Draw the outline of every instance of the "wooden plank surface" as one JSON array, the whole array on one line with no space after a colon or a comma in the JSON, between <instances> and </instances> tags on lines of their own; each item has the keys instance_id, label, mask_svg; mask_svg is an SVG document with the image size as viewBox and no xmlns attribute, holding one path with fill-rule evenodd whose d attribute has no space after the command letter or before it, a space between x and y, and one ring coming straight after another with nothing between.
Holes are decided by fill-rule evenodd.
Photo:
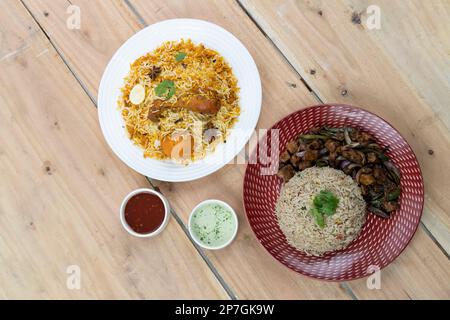
<instances>
[{"instance_id":1,"label":"wooden plank surface","mask_svg":"<svg viewBox=\"0 0 450 320\"><path fill-rule=\"evenodd\" d=\"M434 258L431 263L424 263L416 256L412 255L403 257L398 266L389 272L385 272L385 290L375 292L366 288L366 279L357 281L350 286L357 289L356 296L364 297L405 298L409 296L422 297L441 297L450 295L450 287L442 281L450 278L450 270L448 270L448 260L425 234L421 243L417 242L412 249L423 255L431 252ZM207 19L221 24L232 32L238 35L258 62L258 67L263 70L272 67L267 65L266 61L271 61L270 65L276 64L272 50L266 49L252 50L252 43L248 44L242 30L252 30L252 26L243 24L246 17L242 16L240 24L226 23L229 18L238 16L239 11L235 5L210 2L208 6L196 7L194 3L184 2L184 5L170 6L166 9L163 5L155 18L156 3L153 5L147 1L133 0L131 2L147 23L152 23L161 19L182 16ZM242 189L243 167L240 175L234 173L235 168L227 168L208 178L189 183L172 185L163 188L177 204L181 202L179 209L186 218L190 208L203 199L217 196L217 190L224 189L222 197L237 207L242 207ZM264 85L265 81L273 80L263 76L263 89L266 98L270 94L272 101L264 100L259 126L261 128L269 128L276 120L288 113L309 104L294 103L285 105L290 109L285 113L279 111L282 104L281 99L286 91L276 86L276 84ZM399 278L399 274L404 273L404 265L417 264L416 268L412 270L410 276L428 275L425 281L429 283L429 290L422 289L423 285L420 281L410 283L407 276ZM225 261L232 265L239 257L229 256L223 257L216 254L210 254L211 260L216 264L218 269L222 272L221 264L226 266ZM283 77L293 73L288 69L282 71L278 66L273 70L280 76L275 83L283 83ZM224 279L229 279L230 283L238 285L240 283L232 281L237 278L236 271L234 275L224 275ZM258 59L260 51L272 53L272 58ZM258 277L262 278L273 277L275 272L267 275L258 270ZM242 246L237 252L250 252L246 246ZM212 12L221 12L222 18L215 16ZM237 289L238 295L245 289ZM236 7L236 11L226 9ZM254 27L252 34L258 33ZM242 233L242 238L245 239L246 234ZM270 266L269 262L261 265ZM249 234L251 241L255 238ZM244 259L239 265L246 263ZM270 73L272 78L275 73Z\"/></svg>"},{"instance_id":2,"label":"wooden plank surface","mask_svg":"<svg viewBox=\"0 0 450 320\"><path fill-rule=\"evenodd\" d=\"M228 298L223 289L176 222L172 219L164 233L155 239L138 239L124 233L118 218L118 208L123 197L132 189L147 185L145 178L131 171L114 156L107 146L101 134L94 106L22 4L14 0L0 1L1 39L0 72L0 173L1 177L0 192L0 298L54 298ZM69 265L79 265L81 273L81 290L69 290L66 285L68 275L66 271Z\"/></svg>"},{"instance_id":3,"label":"wooden plank surface","mask_svg":"<svg viewBox=\"0 0 450 320\"><path fill-rule=\"evenodd\" d=\"M239 233L234 243L227 249L215 252L210 250L207 255L227 282L233 289L239 298L287 299L304 298L350 298L345 289L333 283L321 283L296 274L281 265L266 253L253 234L245 218L242 201L242 187L245 165L230 164L210 176L193 182L172 184L164 183L160 185L186 223L190 212L197 203L205 199L219 198L233 206L239 217ZM263 91L263 103L258 128L269 128L275 120L284 116L301 106L314 103L313 98L299 80L297 76L275 51L270 44L237 4L231 1L206 1L207 5L198 5L199 1L178 1L174 0L165 2L132 0L130 2L148 25L163 19L182 17L208 20L225 28L237 36L252 54L261 75Z\"/></svg>"},{"instance_id":4,"label":"wooden plank surface","mask_svg":"<svg viewBox=\"0 0 450 320\"><path fill-rule=\"evenodd\" d=\"M368 290L364 279L349 283L354 292L345 285L311 280L291 272L272 259L257 242L244 218L242 206L242 181L244 166L228 165L223 169L211 176L195 182L171 184L163 183L159 186L185 221L193 205L206 198L220 198L230 203L239 212L240 228L236 241L228 249L217 252L207 252L207 256L239 298L351 298L353 293L359 298L437 298L450 296L448 284L449 275L448 260L423 229L419 230L411 245L395 263L382 272L382 290ZM361 60L361 54L367 50L382 47L375 38L365 45L363 35L361 48L345 42L333 34L337 24L346 26L340 32L349 33L360 32L361 25L347 24L348 14L335 13L333 8L325 8L319 16L320 7L317 2L301 1L294 4L321 17L336 15L335 20L320 26L321 30L315 30L316 21L310 22L307 18L308 26L293 34L295 41L290 40L287 45L297 48L299 40L309 50L308 54L292 53L297 62L280 46L297 71L305 69L300 73L323 100L354 103L385 116L389 121L392 114L395 121L402 122L398 114L405 113L404 103L411 103L409 95L419 96L410 79L418 78L412 70L408 75L399 61L391 64L391 70L384 64L389 52L380 51L381 56L370 62L369 71L375 71L376 79L368 83L361 81L361 71L367 68ZM295 73L235 2L209 1L200 5L198 1L150 1L130 1L137 13L148 24L167 18L186 17L205 19L221 25L235 34L247 47L256 61L261 74L263 85L263 106L259 127L268 128L278 119L290 112L316 102ZM105 65L117 47L141 26L122 1L70 1L81 8L82 22L80 30L70 30L65 27L68 1L27 0L25 2L78 79L94 98L97 93L97 87ZM428 217L433 217L427 225L444 247L447 228L439 212L449 207L438 198L445 194L435 192L438 196L427 202ZM441 98L437 98L429 106L421 101L412 105L414 112L437 112ZM257 11L250 2L244 2L245 7L272 38L271 26L261 18L257 19ZM436 151L431 158L439 168L443 169L441 146L447 146L439 138L432 148ZM356 67L347 75L338 63L350 44L350 58L342 60L345 68L356 62ZM428 133L430 128L438 119L426 117L419 133ZM418 145L413 145L422 163L427 157L426 153L419 154L416 148L429 147L420 136ZM382 78L377 71L380 66L388 73L389 84L378 83ZM264 19L272 16L270 2L262 2L261 7L269 11L264 13ZM410 141L406 133L415 134L407 124L402 124L407 130L392 121ZM398 106L390 99L397 99L403 110L375 109L380 105L392 108ZM324 44L324 49L309 33L319 35ZM299 27L292 22L293 26L283 24L283 28L294 30ZM376 94L386 89L389 93L388 97ZM432 96L434 91L428 88L425 95ZM326 59L336 50L336 57L331 56L331 61ZM329 82L328 87L320 88L323 82ZM385 42L385 46L391 48L392 43ZM345 88L348 95L340 96ZM365 100L364 93L372 97ZM311 75L313 67L316 73Z\"/></svg>"},{"instance_id":5,"label":"wooden plank surface","mask_svg":"<svg viewBox=\"0 0 450 320\"><path fill-rule=\"evenodd\" d=\"M242 5L281 51L298 72L323 101L347 103L361 106L382 116L394 125L411 144L420 161L424 176L426 192L426 203L423 222L447 253L447 258L424 233L425 229L420 227L409 248L385 273L388 280L382 282L393 287L383 291L387 297L450 297L449 250L450 200L447 196L450 190L450 171L447 159L450 155L450 135L447 127L450 96L448 77L449 63L448 55L450 23L449 14L450 3L445 1L411 2L404 9L399 2L383 1L267 1L242 0ZM380 30L368 30L364 23L367 17L366 8L370 5L379 5L382 17ZM380 291L368 291L360 280L350 283L356 295L364 297L380 297ZM433 65L431 70L414 67L423 62L428 66ZM419 44L421 38L425 38L430 35L423 46ZM437 15L448 19L437 19L432 13L438 11ZM428 279L421 283L420 279Z\"/></svg>"},{"instance_id":6,"label":"wooden plank surface","mask_svg":"<svg viewBox=\"0 0 450 320\"><path fill-rule=\"evenodd\" d=\"M397 1L350 1L346 0L332 1L291 1L287 0L267 1L241 0L243 5L300 74L323 101L347 103L363 107L380 115L393 124L410 143L418 158L423 172L426 192L426 199L423 222L446 250L450 252L450 198L450 166L447 160L450 156L449 110L450 96L450 61L449 57L450 43L450 2L437 0L427 1L409 1L405 3ZM366 23L368 16L365 9L370 5L378 5L381 13L380 30L367 29ZM352 21L354 13L359 18Z\"/></svg>"},{"instance_id":7,"label":"wooden plank surface","mask_svg":"<svg viewBox=\"0 0 450 320\"><path fill-rule=\"evenodd\" d=\"M171 184L160 184L161 189L169 198L176 211L187 221L187 217L195 203L208 197L220 198L229 202L238 212L241 224L236 242L229 248L216 253L208 252L207 255L227 283L239 298L351 298L345 289L334 283L322 283L299 276L280 265L268 255L255 239L248 225L245 221L242 206L242 177L244 166L229 165L215 174L193 183ZM148 24L164 19L174 17L193 17L206 19L219 24L231 31L242 40L256 60L263 80L264 99L262 116L260 122L265 127L272 123L275 117L280 117L301 105L307 105L315 102L298 78L282 60L237 4L233 2L208 2L210 6L199 6L194 2L167 1L163 3L146 1L142 4L132 3ZM92 72L91 77L98 83L107 61L90 42L96 40L83 37L84 32L93 35L98 33L98 25L121 27L123 14L116 14L121 6L120 2L71 1L74 5L79 5L82 13L89 12L88 16L83 16L81 29L73 31L64 29L66 4L50 5L45 1L26 1L27 5L33 13L82 82L89 83L83 70L85 65L81 56L68 54L75 48L85 47L85 54L97 62L93 67L98 73L95 77ZM109 43L109 38L105 40L104 47L112 48L110 56L121 43ZM147 16L146 7L157 12L155 16L153 11ZM98 91L96 87L93 92L94 97ZM108 9L109 15L103 14ZM133 23L123 22L129 26Z\"/></svg>"},{"instance_id":8,"label":"wooden plank surface","mask_svg":"<svg viewBox=\"0 0 450 320\"><path fill-rule=\"evenodd\" d=\"M112 55L124 42L142 27L135 15L131 12L123 0L92 1L88 0L75 1L61 0L50 1L46 0L31 1L25 0L24 3L48 33L51 41L56 47L61 49L60 53L66 61L70 62L70 66L89 93L93 95L94 100L96 100L99 83L104 70ZM71 4L80 8L80 28L69 29L66 25L70 14L67 13L67 9Z\"/></svg>"}]
</instances>

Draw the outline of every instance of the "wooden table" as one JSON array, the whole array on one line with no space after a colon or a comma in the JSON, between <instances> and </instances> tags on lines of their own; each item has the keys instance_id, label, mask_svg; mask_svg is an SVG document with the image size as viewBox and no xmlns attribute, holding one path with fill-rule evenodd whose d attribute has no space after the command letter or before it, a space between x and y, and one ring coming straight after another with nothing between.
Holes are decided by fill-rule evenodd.
<instances>
[{"instance_id":1,"label":"wooden table","mask_svg":"<svg viewBox=\"0 0 450 320\"><path fill-rule=\"evenodd\" d=\"M1 0L0 5L0 286L0 298L107 298L318 299L450 299L450 2L446 0L413 1L363 0L322 1L318 0L161 1L150 0ZM242 182L245 165L228 165L211 176L188 183L151 182L131 170L116 157L105 143L97 119L96 100L100 78L109 59L120 45L144 26L165 19L183 17L205 19L222 26L237 36L249 50L257 63L262 78L263 102L258 128L268 128L277 120L297 109L323 102L338 102L361 106L382 116L394 125L410 143L421 163L426 189L426 202L422 221L411 243L401 256L381 273L381 290L369 290L364 279L340 283L317 281L292 272L270 257L258 243L244 217L242 202ZM123 197L133 188L157 186L171 201L174 216L164 233L153 239L135 239L122 230L118 217L118 208ZM236 209L240 220L240 229L234 244L218 252L200 250L186 234L187 216L196 203L210 197L224 199ZM67 268L72 265L80 266L81 286L78 291L67 288ZM370 5L378 5L381 15L380 29L372 29L373 15ZM78 7L81 15L80 29L70 28L74 21L70 19Z\"/></svg>"}]
</instances>

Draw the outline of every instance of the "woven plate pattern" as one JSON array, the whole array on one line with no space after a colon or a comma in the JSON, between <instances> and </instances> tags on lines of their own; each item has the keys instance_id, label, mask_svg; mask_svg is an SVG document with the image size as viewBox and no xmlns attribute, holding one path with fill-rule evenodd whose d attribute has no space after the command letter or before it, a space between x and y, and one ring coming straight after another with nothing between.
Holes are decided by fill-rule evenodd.
<instances>
[{"instance_id":1,"label":"woven plate pattern","mask_svg":"<svg viewBox=\"0 0 450 320\"><path fill-rule=\"evenodd\" d=\"M321 257L308 256L289 245L277 222L275 206L281 187L281 180L275 175L260 174L265 162L260 160L257 147L250 157L258 160L248 165L245 173L243 193L245 211L250 225L259 241L274 258L291 269L304 275L324 280L337 281L351 280L369 275L377 268L383 268L393 261L407 247L419 224L423 208L424 194L423 182L419 164L411 148L402 136L387 122L370 112L346 105L321 105L306 108L289 115L274 125L272 129L279 129L279 152L285 151L285 144L299 134L320 126L341 127L346 126L358 128L372 135L382 147L389 147L387 154L399 169L401 173L401 188L400 207L389 220L370 214L359 236L346 249L328 253ZM271 154L271 129L259 143L267 139L267 151Z\"/></svg>"}]
</instances>

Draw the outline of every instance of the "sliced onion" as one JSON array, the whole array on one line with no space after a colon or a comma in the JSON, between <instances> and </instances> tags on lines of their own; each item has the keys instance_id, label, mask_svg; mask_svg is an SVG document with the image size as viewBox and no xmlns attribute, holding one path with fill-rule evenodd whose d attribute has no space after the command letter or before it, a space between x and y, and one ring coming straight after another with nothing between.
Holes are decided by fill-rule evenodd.
<instances>
[{"instance_id":1,"label":"sliced onion","mask_svg":"<svg viewBox=\"0 0 450 320\"><path fill-rule=\"evenodd\" d=\"M355 179L357 183L359 183L360 175L361 175L363 170L361 169L360 168L356 174Z\"/></svg>"},{"instance_id":2,"label":"sliced onion","mask_svg":"<svg viewBox=\"0 0 450 320\"><path fill-rule=\"evenodd\" d=\"M356 151L360 156L362 160L362 165L365 165L366 161L366 157L365 155L362 151L356 150Z\"/></svg>"},{"instance_id":3,"label":"sliced onion","mask_svg":"<svg viewBox=\"0 0 450 320\"><path fill-rule=\"evenodd\" d=\"M349 133L347 128L344 128L344 138L347 145L348 145L352 144L352 140L350 138Z\"/></svg>"},{"instance_id":4,"label":"sliced onion","mask_svg":"<svg viewBox=\"0 0 450 320\"><path fill-rule=\"evenodd\" d=\"M361 146L361 143L357 142L353 142L350 144L346 146L352 148L357 148Z\"/></svg>"},{"instance_id":5,"label":"sliced onion","mask_svg":"<svg viewBox=\"0 0 450 320\"><path fill-rule=\"evenodd\" d=\"M352 163L350 162L352 161L346 160L342 160L339 165L341 169L343 169Z\"/></svg>"},{"instance_id":6,"label":"sliced onion","mask_svg":"<svg viewBox=\"0 0 450 320\"><path fill-rule=\"evenodd\" d=\"M299 151L301 152L297 152L295 155L300 158L303 158L305 154L306 151Z\"/></svg>"},{"instance_id":7,"label":"sliced onion","mask_svg":"<svg viewBox=\"0 0 450 320\"><path fill-rule=\"evenodd\" d=\"M388 218L390 217L389 213L387 213L373 206L369 206L368 209L368 211L372 212L374 214L383 218Z\"/></svg>"},{"instance_id":8,"label":"sliced onion","mask_svg":"<svg viewBox=\"0 0 450 320\"><path fill-rule=\"evenodd\" d=\"M328 154L328 149L327 148L323 148L319 151L319 155L322 156Z\"/></svg>"},{"instance_id":9,"label":"sliced onion","mask_svg":"<svg viewBox=\"0 0 450 320\"><path fill-rule=\"evenodd\" d=\"M360 169L361 165L354 163L352 163L348 165L348 169L351 170L352 170L359 167Z\"/></svg>"},{"instance_id":10,"label":"sliced onion","mask_svg":"<svg viewBox=\"0 0 450 320\"><path fill-rule=\"evenodd\" d=\"M401 174L398 168L390 161L384 161L383 163L386 168L387 168L389 172L393 173L396 177L395 177L396 182L399 182L400 180Z\"/></svg>"}]
</instances>

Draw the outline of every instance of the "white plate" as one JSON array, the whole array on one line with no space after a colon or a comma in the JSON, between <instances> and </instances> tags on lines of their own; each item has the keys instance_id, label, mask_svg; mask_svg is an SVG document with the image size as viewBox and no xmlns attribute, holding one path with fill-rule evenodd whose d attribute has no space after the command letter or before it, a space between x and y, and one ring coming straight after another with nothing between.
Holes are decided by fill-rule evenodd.
<instances>
[{"instance_id":1,"label":"white plate","mask_svg":"<svg viewBox=\"0 0 450 320\"><path fill-rule=\"evenodd\" d=\"M246 144L256 125L260 114L262 95L260 77L255 63L249 52L237 38L223 28L206 21L190 19L174 19L164 21L148 26L134 35L123 44L114 55L106 68L100 84L98 100L98 110L100 125L106 140L118 157L130 167L140 173L154 179L165 181L188 181L203 177L216 171L232 160ZM190 39L195 43L202 43L207 47L218 51L227 61L231 66L238 81L241 111L241 115L231 131L226 143L218 145L215 151L203 159L186 166L168 160L164 161L143 157L143 150L137 146L127 137L123 120L117 105L124 77L128 74L130 64L139 57L153 50L166 41L182 39Z\"/></svg>"}]
</instances>

